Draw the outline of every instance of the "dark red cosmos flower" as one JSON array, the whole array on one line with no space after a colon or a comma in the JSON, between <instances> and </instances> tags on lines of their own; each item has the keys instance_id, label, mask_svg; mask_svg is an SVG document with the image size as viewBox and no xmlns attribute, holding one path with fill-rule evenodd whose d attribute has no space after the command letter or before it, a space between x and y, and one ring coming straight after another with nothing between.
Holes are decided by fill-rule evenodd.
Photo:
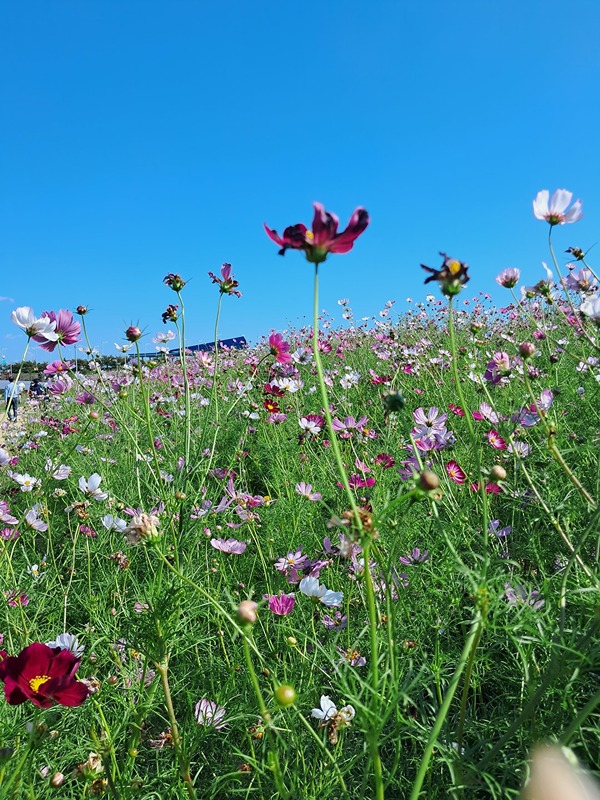
<instances>
[{"instance_id":1,"label":"dark red cosmos flower","mask_svg":"<svg viewBox=\"0 0 600 800\"><path fill-rule=\"evenodd\" d=\"M308 230L304 224L300 223L286 228L282 237L264 224L265 230L270 239L281 247L280 255L284 255L287 249L303 250L308 261L317 264L324 261L329 253L343 254L351 250L356 239L366 228L370 222L368 213L365 209L360 207L355 210L346 229L342 233L338 233L339 219L335 214L326 211L323 205L315 202L314 207L315 211L312 231Z\"/></svg>"},{"instance_id":2,"label":"dark red cosmos flower","mask_svg":"<svg viewBox=\"0 0 600 800\"><path fill-rule=\"evenodd\" d=\"M5 651L0 651L0 678L4 683L4 691L7 702L12 705L19 705L29 700L41 708L48 708L55 702L64 706L80 706L90 694L86 684L77 680L75 674L81 661L68 649L51 648L45 644L36 642L23 649L18 656L7 656Z\"/></svg>"}]
</instances>

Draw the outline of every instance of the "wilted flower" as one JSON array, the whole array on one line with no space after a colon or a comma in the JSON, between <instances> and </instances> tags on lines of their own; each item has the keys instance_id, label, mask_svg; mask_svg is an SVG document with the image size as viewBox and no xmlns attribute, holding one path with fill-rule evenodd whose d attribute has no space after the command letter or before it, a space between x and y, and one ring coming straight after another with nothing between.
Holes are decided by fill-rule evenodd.
<instances>
[{"instance_id":1,"label":"wilted flower","mask_svg":"<svg viewBox=\"0 0 600 800\"><path fill-rule=\"evenodd\" d=\"M320 697L320 708L313 708L311 712L311 716L317 719L321 720L320 727L327 727L329 739L332 744L336 744L338 740L338 731L350 725L355 716L355 709L350 705L344 706L338 711L336 706L328 695Z\"/></svg>"},{"instance_id":2,"label":"wilted flower","mask_svg":"<svg viewBox=\"0 0 600 800\"><path fill-rule=\"evenodd\" d=\"M339 219L336 215L326 211L323 205L315 202L314 209L313 230L309 231L305 225L301 223L287 227L284 231L283 236L279 236L276 231L270 229L264 224L265 230L270 239L281 247L279 254L284 255L287 249L303 250L308 261L317 264L322 263L329 253L343 254L351 250L356 239L365 230L369 223L369 216L366 210L359 207L354 212L345 231L338 234Z\"/></svg>"},{"instance_id":3,"label":"wilted flower","mask_svg":"<svg viewBox=\"0 0 600 800\"><path fill-rule=\"evenodd\" d=\"M164 313L163 311L162 318L163 324L165 324L169 321L176 322L178 318L178 310L179 306L176 304L169 304Z\"/></svg>"},{"instance_id":4,"label":"wilted flower","mask_svg":"<svg viewBox=\"0 0 600 800\"><path fill-rule=\"evenodd\" d=\"M444 260L441 268L437 270L421 264L422 268L431 274L425 281L425 284L435 280L439 283L440 289L444 295L451 297L459 293L463 286L469 281L469 277L467 273L468 265L455 259L449 257L446 253L440 252Z\"/></svg>"},{"instance_id":5,"label":"wilted flower","mask_svg":"<svg viewBox=\"0 0 600 800\"><path fill-rule=\"evenodd\" d=\"M173 291L180 292L182 288L186 285L186 281L183 280L179 274L170 273L163 279L163 283L173 290Z\"/></svg>"},{"instance_id":6,"label":"wilted flower","mask_svg":"<svg viewBox=\"0 0 600 800\"><path fill-rule=\"evenodd\" d=\"M124 531L127 540L131 545L136 545L141 542L150 541L157 538L161 535L158 527L160 522L158 517L150 514L143 513L134 515Z\"/></svg>"},{"instance_id":7,"label":"wilted flower","mask_svg":"<svg viewBox=\"0 0 600 800\"><path fill-rule=\"evenodd\" d=\"M533 202L533 210L534 216L538 219L547 221L551 226L577 222L583 215L581 201L577 199L569 211L564 213L571 201L573 196L571 192L563 189L557 189L553 194L549 204L549 190L541 190L536 196Z\"/></svg>"},{"instance_id":8,"label":"wilted flower","mask_svg":"<svg viewBox=\"0 0 600 800\"><path fill-rule=\"evenodd\" d=\"M214 273L210 272L208 274L213 283L219 284L220 294L227 294L241 297L242 293L236 289L240 283L234 279L232 272L232 264L224 263L221 268L221 278L217 277Z\"/></svg>"}]
</instances>

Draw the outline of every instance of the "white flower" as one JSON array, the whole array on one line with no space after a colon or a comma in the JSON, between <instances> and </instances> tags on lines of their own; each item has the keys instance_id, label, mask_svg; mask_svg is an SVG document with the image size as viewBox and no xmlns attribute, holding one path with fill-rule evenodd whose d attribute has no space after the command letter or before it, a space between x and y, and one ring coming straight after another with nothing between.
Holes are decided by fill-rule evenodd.
<instances>
[{"instance_id":1,"label":"white flower","mask_svg":"<svg viewBox=\"0 0 600 800\"><path fill-rule=\"evenodd\" d=\"M317 719L319 719L325 722L332 718L337 712L336 706L328 695L320 697L320 703L321 709L313 708L311 712L311 716Z\"/></svg>"},{"instance_id":2,"label":"white flower","mask_svg":"<svg viewBox=\"0 0 600 800\"><path fill-rule=\"evenodd\" d=\"M58 341L58 335L55 331L56 321L51 322L49 318L44 316L36 320L32 307L20 307L11 312L11 321L24 330L29 337L38 335L42 336L48 341Z\"/></svg>"},{"instance_id":3,"label":"white flower","mask_svg":"<svg viewBox=\"0 0 600 800\"><path fill-rule=\"evenodd\" d=\"M113 530L117 531L122 532L127 528L127 524L126 520L117 517L110 514L106 514L102 519L102 523L107 530Z\"/></svg>"},{"instance_id":4,"label":"white flower","mask_svg":"<svg viewBox=\"0 0 600 800\"><path fill-rule=\"evenodd\" d=\"M579 309L582 314L584 314L595 322L600 324L600 294L597 294L592 297L587 299L580 305Z\"/></svg>"},{"instance_id":5,"label":"white flower","mask_svg":"<svg viewBox=\"0 0 600 800\"><path fill-rule=\"evenodd\" d=\"M25 474L11 473L10 477L12 477L20 486L20 490L23 492L29 492L33 490L36 486L40 484L40 480L33 477L26 473Z\"/></svg>"},{"instance_id":6,"label":"white flower","mask_svg":"<svg viewBox=\"0 0 600 800\"><path fill-rule=\"evenodd\" d=\"M82 475L79 480L79 487L81 491L99 501L105 500L108 496L108 492L103 492L99 489L99 485L102 479L98 473L93 473L87 481Z\"/></svg>"},{"instance_id":7,"label":"white flower","mask_svg":"<svg viewBox=\"0 0 600 800\"><path fill-rule=\"evenodd\" d=\"M313 597L327 607L337 607L341 605L343 601L343 592L335 592L329 589L323 584L319 584L318 578L314 577L305 577L300 581L299 588L302 593L310 597Z\"/></svg>"},{"instance_id":8,"label":"white flower","mask_svg":"<svg viewBox=\"0 0 600 800\"><path fill-rule=\"evenodd\" d=\"M32 564L27 566L27 573L35 580L37 580L40 576L40 569L38 564Z\"/></svg>"},{"instance_id":9,"label":"white flower","mask_svg":"<svg viewBox=\"0 0 600 800\"><path fill-rule=\"evenodd\" d=\"M73 653L76 657L81 658L85 649L84 646L80 645L77 639L74 635L65 632L57 636L56 640L46 643L47 646L53 648L59 648L62 650L68 650Z\"/></svg>"},{"instance_id":10,"label":"white flower","mask_svg":"<svg viewBox=\"0 0 600 800\"><path fill-rule=\"evenodd\" d=\"M564 213L571 201L573 196L571 192L563 189L557 189L553 194L549 205L549 190L541 190L537 195L533 202L533 210L534 216L538 219L547 221L551 225L560 225L568 223L574 223L583 217L581 200L577 199L569 211Z\"/></svg>"},{"instance_id":11,"label":"white flower","mask_svg":"<svg viewBox=\"0 0 600 800\"><path fill-rule=\"evenodd\" d=\"M131 349L133 345L133 343L120 345L121 344L114 343L117 350L118 351L122 353L126 353Z\"/></svg>"}]
</instances>

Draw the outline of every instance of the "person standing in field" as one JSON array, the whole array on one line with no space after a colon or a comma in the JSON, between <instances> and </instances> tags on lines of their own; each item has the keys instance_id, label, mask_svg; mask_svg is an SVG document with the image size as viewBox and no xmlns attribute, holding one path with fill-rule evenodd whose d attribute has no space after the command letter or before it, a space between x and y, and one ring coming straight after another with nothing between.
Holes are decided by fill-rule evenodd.
<instances>
[{"instance_id":1,"label":"person standing in field","mask_svg":"<svg viewBox=\"0 0 600 800\"><path fill-rule=\"evenodd\" d=\"M11 419L16 420L18 411L18 400L20 393L20 386L15 382L13 377L11 376L4 388L4 397L6 405L6 409L9 421Z\"/></svg>"}]
</instances>

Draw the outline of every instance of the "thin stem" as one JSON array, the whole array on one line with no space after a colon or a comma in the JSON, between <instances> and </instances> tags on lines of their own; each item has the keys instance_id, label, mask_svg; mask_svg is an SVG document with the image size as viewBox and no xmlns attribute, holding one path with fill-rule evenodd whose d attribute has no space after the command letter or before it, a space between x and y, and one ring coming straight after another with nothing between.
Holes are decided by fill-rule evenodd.
<instances>
[{"instance_id":1,"label":"thin stem","mask_svg":"<svg viewBox=\"0 0 600 800\"><path fill-rule=\"evenodd\" d=\"M457 666L437 716L423 755L417 775L410 796L410 800L417 800L421 795L422 786L428 770L432 754L447 716L462 673L470 656L472 650L479 640L480 629L483 624L483 619L481 613L477 611Z\"/></svg>"},{"instance_id":2,"label":"thin stem","mask_svg":"<svg viewBox=\"0 0 600 800\"><path fill-rule=\"evenodd\" d=\"M185 784L188 796L192 800L197 800L188 765L187 765L183 756L181 745L181 738L173 706L170 688L168 680L168 659L163 662L155 662L155 665L160 675L166 702L173 740L181 778Z\"/></svg>"}]
</instances>

